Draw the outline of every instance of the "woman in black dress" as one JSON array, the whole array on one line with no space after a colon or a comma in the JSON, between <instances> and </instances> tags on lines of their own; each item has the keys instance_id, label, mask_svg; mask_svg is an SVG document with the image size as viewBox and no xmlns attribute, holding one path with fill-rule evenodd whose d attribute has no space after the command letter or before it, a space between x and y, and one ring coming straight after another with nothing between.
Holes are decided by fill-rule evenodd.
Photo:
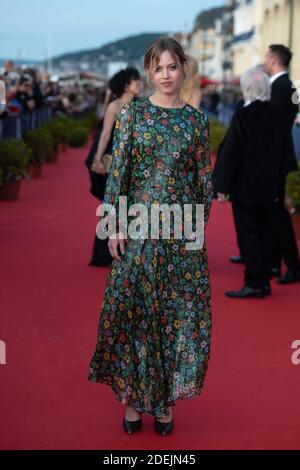
<instances>
[{"instance_id":1,"label":"woman in black dress","mask_svg":"<svg viewBox=\"0 0 300 470\"><path fill-rule=\"evenodd\" d=\"M89 170L91 185L90 191L99 201L103 200L107 177L107 174L101 161L104 154L112 154L112 146L115 123L120 110L123 106L131 101L141 93L141 81L139 73L135 68L127 68L114 75L109 82L109 86L112 96L112 100L105 110L104 118L99 123L97 133L86 162L85 162ZM102 240L95 236L91 262L90 266L108 266L112 263L112 258L109 252L107 244L108 240Z\"/></svg>"}]
</instances>

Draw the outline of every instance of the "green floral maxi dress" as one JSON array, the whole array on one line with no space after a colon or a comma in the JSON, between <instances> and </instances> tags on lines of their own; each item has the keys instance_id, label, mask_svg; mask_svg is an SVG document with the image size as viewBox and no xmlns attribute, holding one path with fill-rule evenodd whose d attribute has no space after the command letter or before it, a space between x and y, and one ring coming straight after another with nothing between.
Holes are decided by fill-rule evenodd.
<instances>
[{"instance_id":1,"label":"green floral maxi dress","mask_svg":"<svg viewBox=\"0 0 300 470\"><path fill-rule=\"evenodd\" d=\"M127 239L125 246L125 253L120 261L113 260L102 306L96 348L90 364L89 381L110 384L118 400L134 407L139 411L160 417L167 413L167 406L174 405L176 400L192 398L200 394L206 374L210 350L211 313L209 276L205 244L199 250L187 250L184 236L180 239L172 237L172 232L170 239L156 238ZM149 98L142 98L128 104L121 109L115 128L112 163L106 186L104 202L112 204L118 212L118 197L126 195L128 199L128 210L133 203L154 204L184 204L193 203L204 204L206 225L211 205L212 194L208 121L205 114L186 104L183 108L165 108L152 104Z\"/></svg>"}]
</instances>

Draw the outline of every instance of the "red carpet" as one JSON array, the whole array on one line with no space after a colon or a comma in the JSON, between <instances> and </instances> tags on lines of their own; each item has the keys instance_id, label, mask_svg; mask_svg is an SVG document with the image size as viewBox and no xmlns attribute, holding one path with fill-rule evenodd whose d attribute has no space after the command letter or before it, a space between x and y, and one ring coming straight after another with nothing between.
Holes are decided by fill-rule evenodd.
<instances>
[{"instance_id":1,"label":"red carpet","mask_svg":"<svg viewBox=\"0 0 300 470\"><path fill-rule=\"evenodd\" d=\"M214 205L208 231L208 244L213 296L213 349L206 383L202 396L196 399L177 402L175 410L176 427L172 435L164 438L153 433L151 417L145 417L143 432L128 437L121 428L123 408L115 399L109 387L87 382L87 369L95 343L98 320L108 269L88 267L96 222L95 214L97 202L88 192L88 178L83 162L87 150L68 150L56 165L47 165L41 180L23 181L20 202L0 202L1 284L1 310L0 339L6 343L7 365L0 365L1 394L0 409L0 448L5 449L300 449L300 402L299 397L300 367L291 363L291 343L300 337L300 284L284 287L273 284L273 296L267 299L239 301L225 298L223 291L242 286L242 268L228 263L228 256L237 253L230 206Z\"/></svg>"}]
</instances>

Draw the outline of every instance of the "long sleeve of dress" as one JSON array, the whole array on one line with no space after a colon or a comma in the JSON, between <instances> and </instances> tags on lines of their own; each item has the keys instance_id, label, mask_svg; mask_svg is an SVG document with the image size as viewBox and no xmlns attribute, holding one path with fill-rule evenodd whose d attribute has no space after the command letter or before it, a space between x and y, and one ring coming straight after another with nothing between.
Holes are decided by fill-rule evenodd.
<instances>
[{"instance_id":1,"label":"long sleeve of dress","mask_svg":"<svg viewBox=\"0 0 300 470\"><path fill-rule=\"evenodd\" d=\"M207 116L203 113L201 113L201 126L198 133L197 147L195 154L196 167L194 184L197 195L197 204L204 204L204 221L206 226L209 216L213 197L211 168L210 147L210 139L209 124Z\"/></svg>"},{"instance_id":2,"label":"long sleeve of dress","mask_svg":"<svg viewBox=\"0 0 300 470\"><path fill-rule=\"evenodd\" d=\"M107 180L103 202L112 206L112 212L116 213L117 227L119 229L119 200L120 196L127 196L129 183L129 171L132 136L133 112L133 103L128 103L121 110L116 121L114 133L112 156L112 162Z\"/></svg>"}]
</instances>

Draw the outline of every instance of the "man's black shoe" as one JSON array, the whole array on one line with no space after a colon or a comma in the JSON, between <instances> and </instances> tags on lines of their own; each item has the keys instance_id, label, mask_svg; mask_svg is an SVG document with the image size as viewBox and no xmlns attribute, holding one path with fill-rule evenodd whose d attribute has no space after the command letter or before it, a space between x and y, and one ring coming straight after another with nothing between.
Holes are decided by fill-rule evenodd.
<instances>
[{"instance_id":1,"label":"man's black shoe","mask_svg":"<svg viewBox=\"0 0 300 470\"><path fill-rule=\"evenodd\" d=\"M264 288L265 294L267 295L271 295L272 292L270 284L267 284Z\"/></svg>"},{"instance_id":2,"label":"man's black shoe","mask_svg":"<svg viewBox=\"0 0 300 470\"><path fill-rule=\"evenodd\" d=\"M225 296L232 298L238 298L242 299L247 298L264 298L267 294L266 290L264 289L254 289L246 285L243 287L238 291L229 291L225 292Z\"/></svg>"},{"instance_id":3,"label":"man's black shoe","mask_svg":"<svg viewBox=\"0 0 300 470\"><path fill-rule=\"evenodd\" d=\"M293 283L298 282L300 281L300 268L296 269L288 269L286 273L276 281L279 284L289 284Z\"/></svg>"},{"instance_id":4,"label":"man's black shoe","mask_svg":"<svg viewBox=\"0 0 300 470\"><path fill-rule=\"evenodd\" d=\"M271 268L270 271L270 277L274 278L273 277L279 278L281 275L281 273L280 268Z\"/></svg>"},{"instance_id":5,"label":"man's black shoe","mask_svg":"<svg viewBox=\"0 0 300 470\"><path fill-rule=\"evenodd\" d=\"M238 264L244 264L245 262L243 257L241 256L233 256L229 258L230 262Z\"/></svg>"}]
</instances>

